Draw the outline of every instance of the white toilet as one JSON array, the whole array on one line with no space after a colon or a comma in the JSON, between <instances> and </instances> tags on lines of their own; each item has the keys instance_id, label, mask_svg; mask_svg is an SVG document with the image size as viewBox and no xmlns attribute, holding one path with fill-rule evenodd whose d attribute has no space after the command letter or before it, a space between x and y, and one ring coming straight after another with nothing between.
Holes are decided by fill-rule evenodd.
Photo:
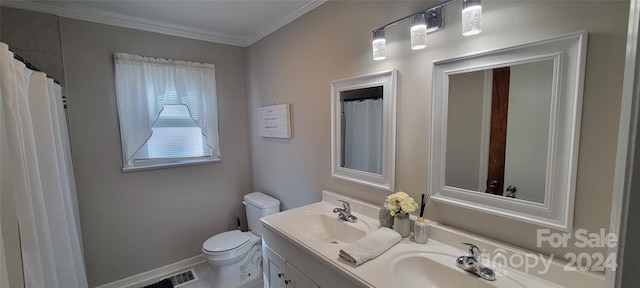
<instances>
[{"instance_id":1,"label":"white toilet","mask_svg":"<svg viewBox=\"0 0 640 288\"><path fill-rule=\"evenodd\" d=\"M262 261L261 244L262 226L260 222L260 218L268 215L278 213L280 204L279 200L259 192L254 192L244 196L243 204L245 205L249 231L245 232L238 230L229 231L214 235L204 242L202 250L203 256L208 262L214 271L213 280L213 287L240 287L258 280L262 277Z\"/></svg>"}]
</instances>

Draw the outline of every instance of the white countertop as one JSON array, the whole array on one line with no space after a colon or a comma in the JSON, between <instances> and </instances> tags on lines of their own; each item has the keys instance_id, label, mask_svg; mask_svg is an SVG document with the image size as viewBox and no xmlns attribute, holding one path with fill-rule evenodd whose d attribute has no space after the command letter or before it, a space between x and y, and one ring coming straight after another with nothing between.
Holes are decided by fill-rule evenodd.
<instances>
[{"instance_id":1,"label":"white countertop","mask_svg":"<svg viewBox=\"0 0 640 288\"><path fill-rule=\"evenodd\" d=\"M427 244L419 244L412 241L409 237L405 238L381 255L361 265L357 266L342 260L338 256L340 249L349 244L345 243L330 243L316 240L294 231L293 225L305 215L319 213L326 213L337 219L337 215L331 212L335 205L327 202L319 202L262 218L265 227L289 240L294 244L302 248L314 257L344 275L354 280L363 286L374 287L396 287L401 279L396 279L390 268L399 259L420 253L428 253L430 258L459 272L460 277L476 277L454 266L455 259L459 256L466 255L465 251L447 245L430 238ZM513 287L513 280L525 287L562 287L538 278L526 276L521 272L505 268L491 284L496 287ZM378 220L353 211L359 222L347 224L372 231L379 228ZM424 287L424 284L416 283L415 287ZM486 280L476 278L481 282Z\"/></svg>"},{"instance_id":2,"label":"white countertop","mask_svg":"<svg viewBox=\"0 0 640 288\"><path fill-rule=\"evenodd\" d=\"M363 202L328 191L323 191L323 201L289 210L262 218L263 226L288 240L334 270L360 284L365 287L396 287L401 279L396 279L392 271L392 266L402 259L414 255L427 253L429 258L458 272L460 277L476 277L467 272L455 267L455 259L459 256L466 255L467 251L462 249L462 242L470 242L488 251L495 251L496 247L504 250L507 256L526 253L527 251L505 245L446 227L429 221L430 229L429 241L425 244L419 244L412 241L410 237L405 238L381 255L361 265L357 266L340 259L338 255L341 248L349 243L333 243L320 241L307 236L294 229L294 222L299 224L304 215L321 213L337 219L337 215L332 212L333 208L342 207L335 199L345 199L351 203L352 214L358 217L358 223L344 223L369 232L375 231L379 226L377 215L379 208L369 203ZM551 268L543 274L532 275L512 268L506 268L487 261L482 261L497 272L497 280L489 282L478 277L479 287L486 286L487 282L494 287L514 287L514 282L524 287L602 287L604 280L602 275L592 273L572 272L565 272L561 270L564 264L554 259ZM424 283L416 283L415 287L424 287Z\"/></svg>"}]
</instances>

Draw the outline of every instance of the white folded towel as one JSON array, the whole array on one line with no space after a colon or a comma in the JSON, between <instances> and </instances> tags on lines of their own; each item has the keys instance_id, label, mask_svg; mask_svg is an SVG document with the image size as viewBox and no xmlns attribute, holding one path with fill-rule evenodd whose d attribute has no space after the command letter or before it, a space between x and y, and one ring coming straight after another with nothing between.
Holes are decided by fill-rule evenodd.
<instances>
[{"instance_id":1,"label":"white folded towel","mask_svg":"<svg viewBox=\"0 0 640 288\"><path fill-rule=\"evenodd\" d=\"M339 257L356 265L359 265L382 254L401 240L401 235L394 230L386 227L381 227L381 228L373 232L351 244L345 247L339 251Z\"/></svg>"}]
</instances>

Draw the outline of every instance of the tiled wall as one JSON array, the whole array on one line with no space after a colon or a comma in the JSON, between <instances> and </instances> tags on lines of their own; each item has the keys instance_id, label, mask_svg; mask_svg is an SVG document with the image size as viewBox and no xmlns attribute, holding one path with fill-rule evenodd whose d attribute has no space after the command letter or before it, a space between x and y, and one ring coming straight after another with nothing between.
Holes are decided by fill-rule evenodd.
<instances>
[{"instance_id":1,"label":"tiled wall","mask_svg":"<svg viewBox=\"0 0 640 288\"><path fill-rule=\"evenodd\" d=\"M59 28L57 16L15 9L4 7L0 7L0 41L8 44L10 49L15 53L31 63L54 79L61 83L64 88L64 75Z\"/></svg>"}]
</instances>

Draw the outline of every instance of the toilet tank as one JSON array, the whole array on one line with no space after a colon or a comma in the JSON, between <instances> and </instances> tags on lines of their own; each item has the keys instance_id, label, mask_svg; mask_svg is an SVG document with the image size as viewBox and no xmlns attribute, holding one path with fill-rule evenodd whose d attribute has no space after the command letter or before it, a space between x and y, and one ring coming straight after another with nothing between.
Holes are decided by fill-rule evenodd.
<instances>
[{"instance_id":1,"label":"toilet tank","mask_svg":"<svg viewBox=\"0 0 640 288\"><path fill-rule=\"evenodd\" d=\"M244 196L243 204L245 205L246 209L246 215L248 223L248 227L255 235L262 236L262 226L260 222L260 218L266 216L280 212L280 202L276 199L260 192L254 192Z\"/></svg>"}]
</instances>

